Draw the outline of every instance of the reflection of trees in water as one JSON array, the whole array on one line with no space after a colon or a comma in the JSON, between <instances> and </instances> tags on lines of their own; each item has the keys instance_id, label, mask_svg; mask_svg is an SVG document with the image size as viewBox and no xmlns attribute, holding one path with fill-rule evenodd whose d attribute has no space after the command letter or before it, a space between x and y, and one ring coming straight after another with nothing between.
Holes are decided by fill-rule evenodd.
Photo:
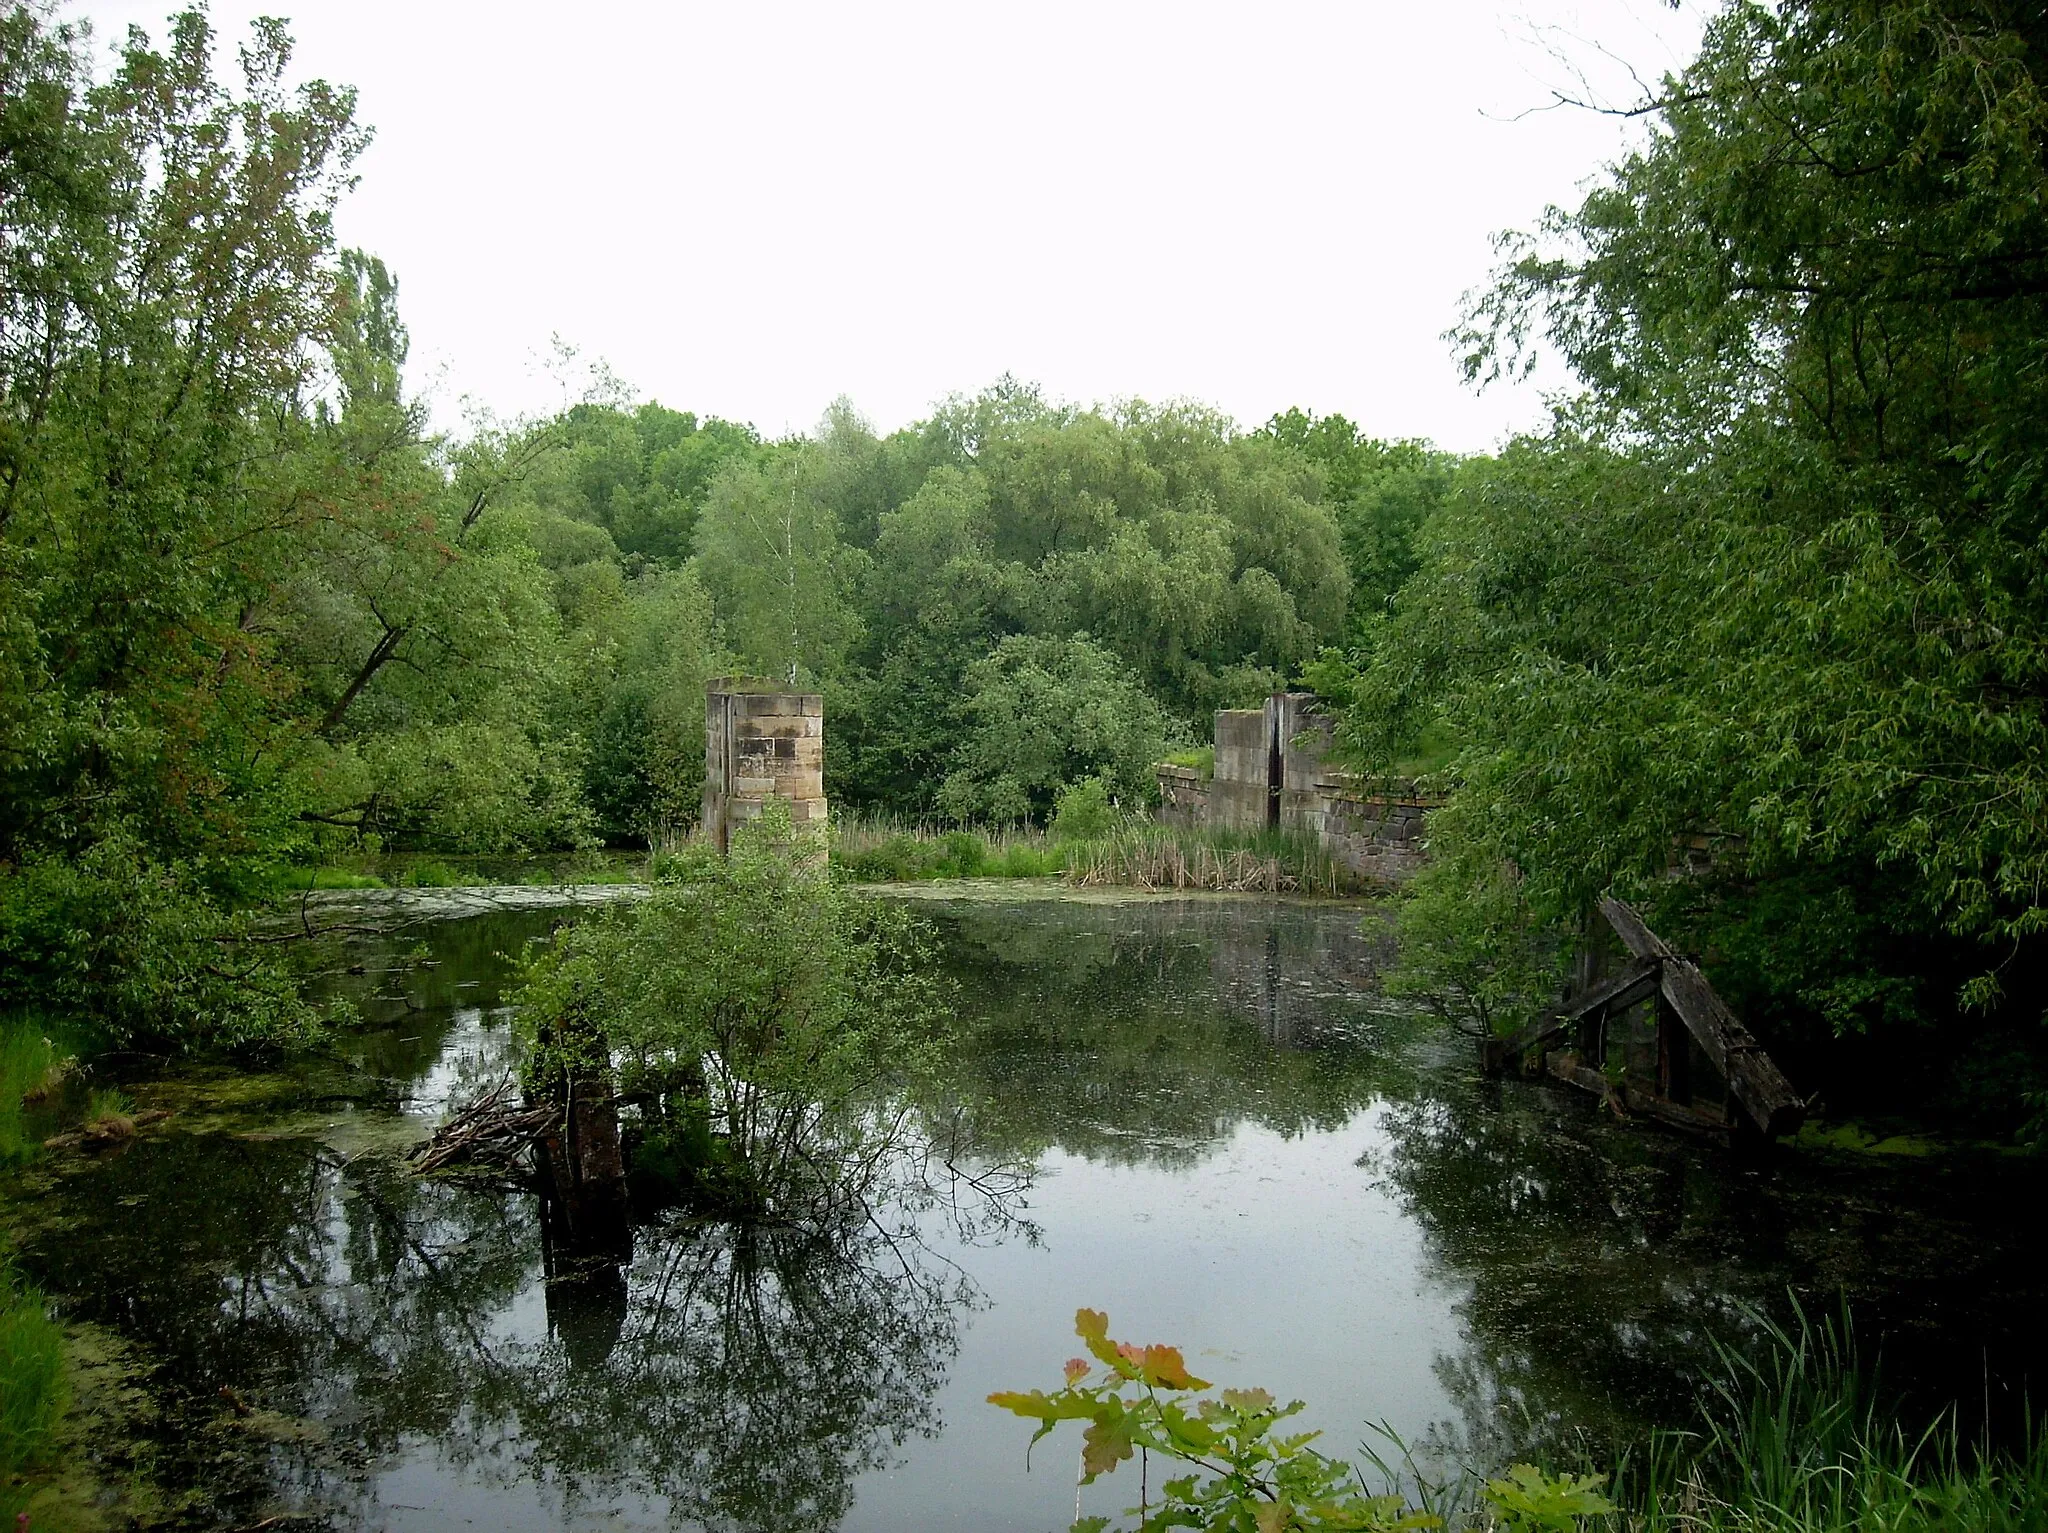
<instances>
[{"instance_id":1,"label":"reflection of trees in water","mask_svg":"<svg viewBox=\"0 0 2048 1533\"><path fill-rule=\"evenodd\" d=\"M1440 1079L1429 1093L1390 1104L1382 1120L1391 1142L1378 1168L1418 1221L1445 1276L1471 1286L1460 1307L1468 1341L1462 1353L1439 1358L1437 1375L1461 1411L1438 1443L1490 1464L1515 1454L1560 1455L1583 1430L1610 1437L1646 1416L1683 1418L1698 1370L1712 1362L1714 1338L1740 1334L1742 1305L1767 1300L1778 1281L1766 1265L1737 1259L1737 1228L1727 1219L1726 1184L1692 1146L1640 1133L1596 1134L1574 1102L1563 1111L1543 1089Z\"/></svg>"},{"instance_id":2,"label":"reflection of trees in water","mask_svg":"<svg viewBox=\"0 0 2048 1533\"><path fill-rule=\"evenodd\" d=\"M307 1142L172 1136L145 1142L73 1179L64 1226L28 1232L23 1259L74 1315L114 1326L162 1359L161 1393L173 1402L159 1456L171 1478L205 1487L223 1520L254 1505L265 1484L311 1500L358 1500L352 1480L411 1441L432 1439L441 1460L493 1481L546 1480L568 1496L646 1498L713 1527L831 1528L847 1511L856 1475L883 1462L908 1435L937 1427L932 1400L956 1350L957 1309L970 1298L956 1278L876 1231L735 1230L723 1225L641 1235L639 1254L626 1269L558 1262L555 1283L541 1283L541 1234L531 1201L410 1179L382 1161L342 1166ZM302 1439L252 1455L240 1475L223 1474L220 1432L193 1433L193 1422L220 1416L222 1385L248 1404L321 1423L339 1447Z\"/></svg>"},{"instance_id":3,"label":"reflection of trees in water","mask_svg":"<svg viewBox=\"0 0 2048 1533\"><path fill-rule=\"evenodd\" d=\"M827 1238L788 1229L743 1231L725 1225L676 1236L643 1256L630 1271L618 1339L608 1350L559 1344L575 1323L575 1305L554 1316L557 1343L531 1351L518 1415L537 1458L566 1483L585 1494L629 1488L666 1497L678 1514L713 1527L833 1528L852 1506L854 1476L882 1465L909 1435L937 1430L936 1395L955 1350L954 1304L966 1297L914 1261L902 1261L873 1234Z\"/></svg>"},{"instance_id":4,"label":"reflection of trees in water","mask_svg":"<svg viewBox=\"0 0 2048 1533\"><path fill-rule=\"evenodd\" d=\"M1191 1164L1247 1120L1289 1134L1341 1125L1404 1068L1390 1043L1414 1021L1380 1005L1372 982L1381 944L1362 933L1360 911L1249 902L1034 908L1028 921L1003 908L951 907L943 912L953 973L960 983L961 1033L949 1051L944 1086L966 1105L984 1142L1016 1157L1053 1147L1114 1163Z\"/></svg>"},{"instance_id":5,"label":"reflection of trees in water","mask_svg":"<svg viewBox=\"0 0 2048 1533\"><path fill-rule=\"evenodd\" d=\"M2030 1166L1846 1164L1786 1154L1759 1164L1638 1125L1613 1125L1551 1087L1445 1075L1425 1093L1389 1103L1383 1122L1392 1142L1379 1168L1422 1228L1444 1276L1471 1289L1460 1305L1468 1343L1437 1368L1462 1417L1446 1436L1494 1462L1511 1453L1556 1455L1578 1426L1603 1436L1628 1435L1647 1421L1691 1424L1703 1375L1717 1370L1714 1342L1758 1345L1757 1311L1789 1321L1789 1291L1820 1316L1848 1298L1866 1347L1883 1355L1886 1377L1933 1409L2039 1376L2043 1347L2037 1320L2043 1234L2008 1217L2040 1182Z\"/></svg>"}]
</instances>

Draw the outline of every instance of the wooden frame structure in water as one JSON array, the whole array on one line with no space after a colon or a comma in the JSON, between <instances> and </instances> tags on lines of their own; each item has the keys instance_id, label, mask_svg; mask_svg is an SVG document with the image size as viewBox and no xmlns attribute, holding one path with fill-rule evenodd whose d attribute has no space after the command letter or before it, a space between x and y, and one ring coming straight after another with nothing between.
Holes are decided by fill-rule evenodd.
<instances>
[{"instance_id":1,"label":"wooden frame structure in water","mask_svg":"<svg viewBox=\"0 0 2048 1533\"><path fill-rule=\"evenodd\" d=\"M1493 1073L1518 1064L1599 1094L1624 1115L1638 1115L1691 1132L1776 1138L1797 1131L1808 1107L1761 1045L1714 990L1700 969L1650 930L1632 906L1604 897L1597 911L1628 956L1622 964L1593 921L1579 957L1573 990L1559 1006L1512 1036L1483 1043L1483 1064Z\"/></svg>"}]
</instances>

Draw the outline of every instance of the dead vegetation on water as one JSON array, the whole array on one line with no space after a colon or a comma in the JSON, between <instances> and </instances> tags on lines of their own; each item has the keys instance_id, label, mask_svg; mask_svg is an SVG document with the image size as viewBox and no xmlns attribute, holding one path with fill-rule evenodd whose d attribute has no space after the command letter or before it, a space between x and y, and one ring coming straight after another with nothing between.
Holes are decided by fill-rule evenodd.
<instances>
[{"instance_id":1,"label":"dead vegetation on water","mask_svg":"<svg viewBox=\"0 0 2048 1533\"><path fill-rule=\"evenodd\" d=\"M1223 892L1335 896L1359 891L1360 885L1312 836L1279 831L1252 834L1211 829L1186 829L1139 822L1120 827L1100 837L1072 844L1067 850L1066 878L1079 888L1116 885L1148 890L1199 890Z\"/></svg>"}]
</instances>

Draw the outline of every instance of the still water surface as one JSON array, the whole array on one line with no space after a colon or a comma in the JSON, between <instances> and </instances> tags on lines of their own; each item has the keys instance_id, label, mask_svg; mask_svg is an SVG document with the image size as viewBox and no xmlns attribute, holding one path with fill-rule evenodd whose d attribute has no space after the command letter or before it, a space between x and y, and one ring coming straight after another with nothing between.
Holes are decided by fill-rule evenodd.
<instances>
[{"instance_id":1,"label":"still water surface","mask_svg":"<svg viewBox=\"0 0 2048 1533\"><path fill-rule=\"evenodd\" d=\"M142 1453L162 1476L193 1488L193 1524L235 1527L294 1510L360 1528L1051 1529L1074 1516L1074 1442L1055 1436L1025 1469L1026 1425L983 1404L989 1390L1054 1385L1079 1305L1108 1310L1114 1336L1182 1344L1197 1374L1305 1399L1332 1452L1349 1455L1377 1422L1427 1451L1499 1460L1684 1416L1716 1339L1749 1345L1755 1306L1782 1313L1790 1289L1825 1307L1846 1292L1896 1377L1931 1394L2011 1401L2037 1363L2047 1278L2034 1168L1986 1156L1892 1164L1785 1153L1759 1164L1599 1117L1583 1097L1533 1083L1479 1080L1467 1041L1378 993L1384 925L1371 909L1239 900L1084 902L928 898L961 998L949 1090L984 1155L1033 1167L1027 1186L1001 1206L914 1209L915 1241L647 1222L624 1269L574 1267L549 1252L530 1196L411 1179L396 1160L458 1098L507 1069L506 956L560 917L531 909L447 919L351 950L365 1022L345 1066L256 1081L177 1074L131 1088L176 1115L120 1154L46 1164L21 1187L15 1216L21 1263L76 1318L121 1341L155 1405ZM1086 1492L1085 1510L1112 1511L1135 1499L1122 1474ZM395 960L422 942L431 968Z\"/></svg>"}]
</instances>

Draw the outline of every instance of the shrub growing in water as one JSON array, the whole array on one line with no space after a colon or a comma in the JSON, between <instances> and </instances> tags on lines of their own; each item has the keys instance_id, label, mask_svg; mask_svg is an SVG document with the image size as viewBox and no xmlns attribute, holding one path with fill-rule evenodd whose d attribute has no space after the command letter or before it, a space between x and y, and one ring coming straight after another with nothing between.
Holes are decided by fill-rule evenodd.
<instances>
[{"instance_id":1,"label":"shrub growing in water","mask_svg":"<svg viewBox=\"0 0 2048 1533\"><path fill-rule=\"evenodd\" d=\"M531 966L519 1002L532 1085L598 1073L615 1076L621 1100L638 1118L627 1123L629 1144L642 1171L676 1177L692 1197L740 1213L815 1218L851 1204L881 1172L898 1135L884 1089L918 1066L938 1015L930 930L903 908L851 895L827 878L822 848L777 806L734 834L729 857L695 846L660 863L649 896L573 927Z\"/></svg>"}]
</instances>

